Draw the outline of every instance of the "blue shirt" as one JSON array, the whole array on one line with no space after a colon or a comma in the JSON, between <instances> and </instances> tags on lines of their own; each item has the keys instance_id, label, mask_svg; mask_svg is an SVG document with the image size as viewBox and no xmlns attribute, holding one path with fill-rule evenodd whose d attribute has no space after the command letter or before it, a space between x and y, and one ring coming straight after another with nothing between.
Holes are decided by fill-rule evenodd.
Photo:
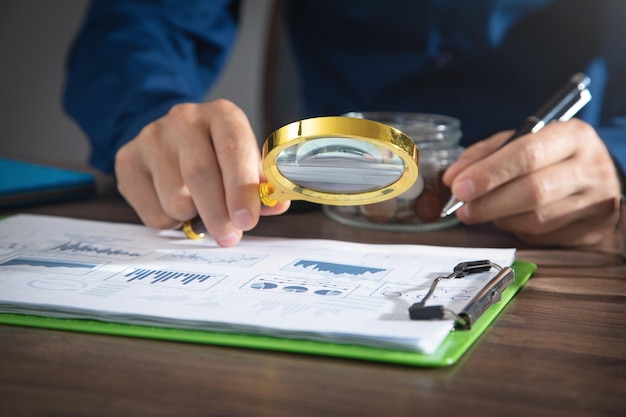
<instances>
[{"instance_id":1,"label":"blue shirt","mask_svg":"<svg viewBox=\"0 0 626 417\"><path fill-rule=\"evenodd\" d=\"M593 99L577 116L595 126L622 170L626 170L626 2L618 0L350 0L286 0L283 17L298 68L304 117L341 114L350 111L410 111L445 114L461 119L464 146L502 130L515 128L576 72L584 71L590 76ZM150 122L165 114L174 103L201 102L223 67L237 32L239 2L223 0L199 1L93 0L69 56L64 101L66 110L80 125L92 142L91 163L106 172L112 172L116 151Z\"/></svg>"}]
</instances>

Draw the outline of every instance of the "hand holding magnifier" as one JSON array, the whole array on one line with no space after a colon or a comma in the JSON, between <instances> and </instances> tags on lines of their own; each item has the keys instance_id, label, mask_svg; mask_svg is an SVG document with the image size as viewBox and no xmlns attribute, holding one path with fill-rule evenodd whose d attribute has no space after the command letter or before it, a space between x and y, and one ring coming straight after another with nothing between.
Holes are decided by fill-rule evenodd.
<instances>
[{"instance_id":1,"label":"hand holding magnifier","mask_svg":"<svg viewBox=\"0 0 626 417\"><path fill-rule=\"evenodd\" d=\"M371 120L347 117L332 116L307 119L291 123L278 129L267 138L263 147L263 169L268 181L260 184L259 191L260 201L267 206L272 206L282 201L293 200L303 200L315 203L333 205L358 205L375 203L395 197L407 190L418 177L418 151L412 139L397 129ZM203 238L208 233L199 218L185 222L183 229L187 236L194 239Z\"/></svg>"}]
</instances>

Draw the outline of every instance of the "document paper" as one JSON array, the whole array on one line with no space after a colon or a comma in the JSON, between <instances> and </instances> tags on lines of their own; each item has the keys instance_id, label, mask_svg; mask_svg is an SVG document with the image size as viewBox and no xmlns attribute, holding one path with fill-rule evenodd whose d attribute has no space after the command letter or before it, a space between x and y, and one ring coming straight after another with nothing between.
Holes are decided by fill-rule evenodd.
<instances>
[{"instance_id":1,"label":"document paper","mask_svg":"<svg viewBox=\"0 0 626 417\"><path fill-rule=\"evenodd\" d=\"M417 245L365 244L328 240L246 237L234 248L220 248L211 240L190 240L179 231L156 231L145 226L72 219L37 215L16 215L0 221L0 312L60 318L73 318L142 325L268 336L370 346L432 354L455 325L452 320L412 321L408 315L408 307L423 297L436 277L449 275L458 262L487 259L502 266L512 265L515 255L515 249L458 248ZM467 303L497 272L491 271L457 279L441 280L427 305L443 305L454 311L461 311Z\"/></svg>"}]
</instances>

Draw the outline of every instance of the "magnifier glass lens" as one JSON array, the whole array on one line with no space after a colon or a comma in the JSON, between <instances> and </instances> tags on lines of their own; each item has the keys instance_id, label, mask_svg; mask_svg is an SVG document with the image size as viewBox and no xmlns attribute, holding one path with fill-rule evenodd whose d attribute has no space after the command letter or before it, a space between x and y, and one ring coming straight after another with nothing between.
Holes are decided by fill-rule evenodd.
<instances>
[{"instance_id":1,"label":"magnifier glass lens","mask_svg":"<svg viewBox=\"0 0 626 417\"><path fill-rule=\"evenodd\" d=\"M280 152L276 160L276 166L283 176L295 184L302 187L325 193L359 193L382 189L394 183L403 175L405 168L402 159L387 149L364 141L347 138L318 138L288 147Z\"/></svg>"}]
</instances>

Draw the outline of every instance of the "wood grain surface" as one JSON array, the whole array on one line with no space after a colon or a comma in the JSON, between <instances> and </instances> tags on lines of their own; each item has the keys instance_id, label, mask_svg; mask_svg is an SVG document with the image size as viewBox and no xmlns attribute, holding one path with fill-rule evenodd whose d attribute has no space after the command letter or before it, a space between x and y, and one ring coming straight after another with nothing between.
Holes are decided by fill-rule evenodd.
<instances>
[{"instance_id":1,"label":"wood grain surface","mask_svg":"<svg viewBox=\"0 0 626 417\"><path fill-rule=\"evenodd\" d=\"M532 248L487 225L472 227L460 226L437 232L383 232L338 225L318 210L263 219L253 235L338 239L376 243L413 243L458 246L518 247L517 258L539 265L533 277L458 364L448 368L426 369L361 361L192 344L0 325L0 416L380 416L621 416L626 412L626 266L620 258L590 251ZM139 223L137 216L113 190L107 187L95 199L22 209L18 211L120 222Z\"/></svg>"}]
</instances>

